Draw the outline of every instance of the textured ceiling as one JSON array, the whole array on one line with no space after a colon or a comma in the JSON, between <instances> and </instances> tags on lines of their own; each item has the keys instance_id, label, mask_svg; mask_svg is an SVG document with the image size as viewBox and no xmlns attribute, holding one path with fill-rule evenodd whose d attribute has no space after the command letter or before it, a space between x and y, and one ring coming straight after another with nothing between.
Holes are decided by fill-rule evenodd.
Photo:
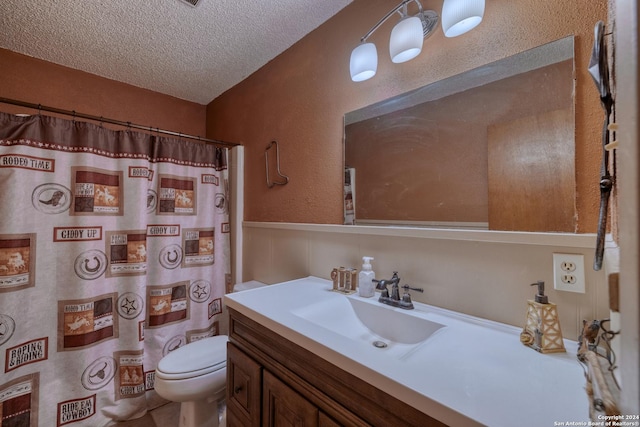
<instances>
[{"instance_id":1,"label":"textured ceiling","mask_svg":"<svg viewBox=\"0 0 640 427\"><path fill-rule=\"evenodd\" d=\"M207 104L222 93L241 81L341 10L353 0L201 0L195 8L178 0L0 0L0 47L90 73L202 104Z\"/></svg>"}]
</instances>

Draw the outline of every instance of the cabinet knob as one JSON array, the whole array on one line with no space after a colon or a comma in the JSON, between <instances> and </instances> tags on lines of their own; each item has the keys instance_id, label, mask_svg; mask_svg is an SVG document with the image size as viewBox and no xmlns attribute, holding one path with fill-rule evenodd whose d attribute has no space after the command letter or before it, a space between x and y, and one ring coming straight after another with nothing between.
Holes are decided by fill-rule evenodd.
<instances>
[{"instance_id":1,"label":"cabinet knob","mask_svg":"<svg viewBox=\"0 0 640 427\"><path fill-rule=\"evenodd\" d=\"M241 386L236 386L234 389L234 393L237 394L238 394L242 391L243 387Z\"/></svg>"}]
</instances>

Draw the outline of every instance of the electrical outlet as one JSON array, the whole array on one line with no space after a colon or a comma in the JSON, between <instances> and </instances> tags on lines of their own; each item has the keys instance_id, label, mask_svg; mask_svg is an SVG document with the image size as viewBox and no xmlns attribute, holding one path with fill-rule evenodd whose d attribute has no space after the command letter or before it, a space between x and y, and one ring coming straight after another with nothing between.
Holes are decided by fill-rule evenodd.
<instances>
[{"instance_id":1,"label":"electrical outlet","mask_svg":"<svg viewBox=\"0 0 640 427\"><path fill-rule=\"evenodd\" d=\"M553 253L554 289L562 291L585 293L584 255L580 254L563 254Z\"/></svg>"}]
</instances>

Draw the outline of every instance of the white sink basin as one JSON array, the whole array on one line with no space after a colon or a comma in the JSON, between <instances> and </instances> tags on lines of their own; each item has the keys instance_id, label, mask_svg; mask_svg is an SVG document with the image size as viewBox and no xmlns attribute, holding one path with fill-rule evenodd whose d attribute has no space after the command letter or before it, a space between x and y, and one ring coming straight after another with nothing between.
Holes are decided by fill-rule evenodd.
<instances>
[{"instance_id":1,"label":"white sink basin","mask_svg":"<svg viewBox=\"0 0 640 427\"><path fill-rule=\"evenodd\" d=\"M292 310L292 314L310 322L351 339L372 344L378 348L393 352L401 356L424 342L444 325L422 318L419 314L412 311L392 307L378 303L377 298L365 299L355 296L342 297L309 304Z\"/></svg>"}]
</instances>

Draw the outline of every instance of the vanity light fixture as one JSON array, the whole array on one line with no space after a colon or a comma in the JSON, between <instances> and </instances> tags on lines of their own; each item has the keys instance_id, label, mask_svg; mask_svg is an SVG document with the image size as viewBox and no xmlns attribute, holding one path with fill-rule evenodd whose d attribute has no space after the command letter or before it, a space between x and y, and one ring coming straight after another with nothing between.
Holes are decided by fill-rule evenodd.
<instances>
[{"instance_id":1,"label":"vanity light fixture","mask_svg":"<svg viewBox=\"0 0 640 427\"><path fill-rule=\"evenodd\" d=\"M482 20L484 14L485 0L444 0L442 12L442 25L444 33L446 37L455 37L465 33L476 27Z\"/></svg>"},{"instance_id":2,"label":"vanity light fixture","mask_svg":"<svg viewBox=\"0 0 640 427\"><path fill-rule=\"evenodd\" d=\"M389 47L392 62L397 63L405 62L414 58L421 52L424 39L428 38L433 32L438 22L439 16L434 10L423 10L420 0L404 0L389 12L361 38L360 43L351 53L350 64L350 72L352 80L356 82L367 80L376 74L378 61L377 50L374 44L366 41L384 22L397 12L401 15L401 20L394 27L391 33ZM482 20L484 12L485 0L444 0L442 12L442 24L445 37L453 37L461 35L476 27ZM412 2L416 3L419 12L415 15L408 15L408 4Z\"/></svg>"}]
</instances>

